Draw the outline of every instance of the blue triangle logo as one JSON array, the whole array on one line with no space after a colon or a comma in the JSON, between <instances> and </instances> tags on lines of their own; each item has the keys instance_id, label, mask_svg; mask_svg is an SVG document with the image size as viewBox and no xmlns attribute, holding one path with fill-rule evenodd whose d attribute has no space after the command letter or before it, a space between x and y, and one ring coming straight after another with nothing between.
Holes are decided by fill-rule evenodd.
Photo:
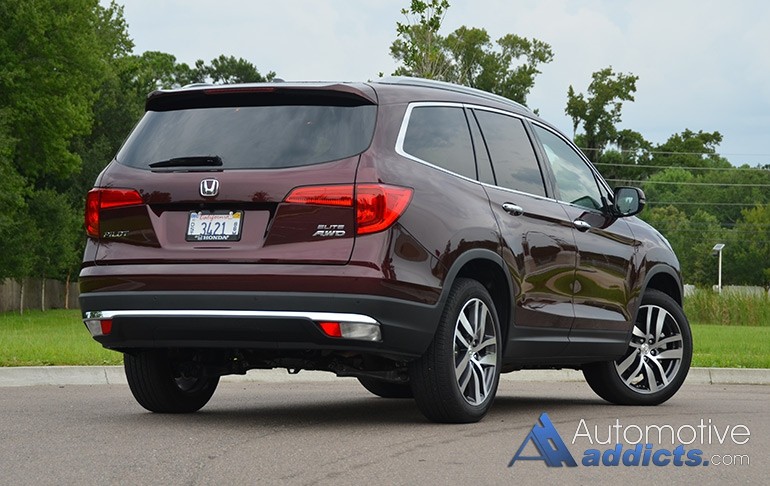
<instances>
[{"instance_id":1,"label":"blue triangle logo","mask_svg":"<svg viewBox=\"0 0 770 486\"><path fill-rule=\"evenodd\" d=\"M569 467L576 467L577 463L567 448L563 440L545 412L539 417L538 423L535 424L520 446L508 465L508 467L512 467L517 460L540 460L545 462L548 467L562 467L566 464ZM523 456L522 453L524 449L530 442L533 443L540 455L538 456Z\"/></svg>"}]
</instances>

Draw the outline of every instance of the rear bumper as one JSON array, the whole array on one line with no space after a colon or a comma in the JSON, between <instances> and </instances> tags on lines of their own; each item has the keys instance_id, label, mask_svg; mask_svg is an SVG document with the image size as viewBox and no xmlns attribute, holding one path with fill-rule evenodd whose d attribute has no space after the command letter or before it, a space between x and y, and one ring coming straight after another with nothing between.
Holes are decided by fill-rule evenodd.
<instances>
[{"instance_id":1,"label":"rear bumper","mask_svg":"<svg viewBox=\"0 0 770 486\"><path fill-rule=\"evenodd\" d=\"M440 316L437 306L378 296L319 293L176 291L153 292L94 292L81 294L80 303L84 319L92 321L111 318L111 332L93 337L105 347L118 350L141 348L198 348L282 350L323 350L343 352L356 352L408 359L421 356L432 339ZM329 337L322 332L319 323L328 320L368 324L379 328L380 341Z\"/></svg>"}]
</instances>

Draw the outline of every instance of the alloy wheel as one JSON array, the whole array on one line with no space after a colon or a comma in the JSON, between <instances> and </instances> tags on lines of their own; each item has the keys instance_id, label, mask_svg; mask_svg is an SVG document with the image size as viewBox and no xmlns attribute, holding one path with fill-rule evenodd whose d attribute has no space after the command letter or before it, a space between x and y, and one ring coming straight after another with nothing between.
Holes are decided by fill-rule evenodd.
<instances>
[{"instance_id":1,"label":"alloy wheel","mask_svg":"<svg viewBox=\"0 0 770 486\"><path fill-rule=\"evenodd\" d=\"M462 395L467 402L472 405L480 405L494 390L495 378L497 374L497 354L498 350L496 330L490 310L484 302L477 298L472 298L464 305L455 324L454 341L455 375L457 384Z\"/></svg>"},{"instance_id":2,"label":"alloy wheel","mask_svg":"<svg viewBox=\"0 0 770 486\"><path fill-rule=\"evenodd\" d=\"M648 394L655 393L667 387L677 375L681 366L684 352L682 332L676 319L665 309L656 305L645 305L640 308L638 317L633 329L633 334L627 353L621 358L615 362L615 369L622 382L628 387L637 393Z\"/></svg>"}]
</instances>

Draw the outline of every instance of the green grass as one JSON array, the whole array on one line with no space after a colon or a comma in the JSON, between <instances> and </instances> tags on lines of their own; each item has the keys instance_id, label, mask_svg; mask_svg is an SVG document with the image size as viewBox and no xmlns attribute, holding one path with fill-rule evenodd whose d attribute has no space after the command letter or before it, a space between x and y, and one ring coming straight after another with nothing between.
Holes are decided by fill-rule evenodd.
<instances>
[{"instance_id":1,"label":"green grass","mask_svg":"<svg viewBox=\"0 0 770 486\"><path fill-rule=\"evenodd\" d=\"M92 339L82 323L79 310L54 310L45 312L37 311L28 311L21 315L17 313L0 313L0 366L83 365L116 365L122 362L122 354L106 350ZM714 367L770 368L770 325L760 322L760 326L699 324L691 317L694 345L693 366Z\"/></svg>"},{"instance_id":2,"label":"green grass","mask_svg":"<svg viewBox=\"0 0 770 486\"><path fill-rule=\"evenodd\" d=\"M686 314L691 323L711 324L733 326L751 326L770 327L770 296L765 292L761 295L750 295L730 292L726 290L722 295L710 290L698 289L691 295L685 297L684 301Z\"/></svg>"},{"instance_id":3,"label":"green grass","mask_svg":"<svg viewBox=\"0 0 770 486\"><path fill-rule=\"evenodd\" d=\"M694 346L694 352L692 365L699 367L756 368L770 368L770 327L729 326L715 325L691 324Z\"/></svg>"},{"instance_id":4,"label":"green grass","mask_svg":"<svg viewBox=\"0 0 770 486\"><path fill-rule=\"evenodd\" d=\"M116 352L107 350L93 340L82 322L79 310L53 310L49 311L27 311L22 315L15 313L0 313L0 366L84 365L113 365L122 363L122 355Z\"/></svg>"}]
</instances>

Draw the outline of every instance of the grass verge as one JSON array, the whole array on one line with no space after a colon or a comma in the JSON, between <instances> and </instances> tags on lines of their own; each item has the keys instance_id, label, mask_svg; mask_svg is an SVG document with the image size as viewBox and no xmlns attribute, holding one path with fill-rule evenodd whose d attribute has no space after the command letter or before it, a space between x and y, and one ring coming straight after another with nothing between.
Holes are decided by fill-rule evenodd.
<instances>
[{"instance_id":1,"label":"grass verge","mask_svg":"<svg viewBox=\"0 0 770 486\"><path fill-rule=\"evenodd\" d=\"M122 354L104 349L92 339L82 323L79 310L53 310L49 311L27 311L23 316L13 312L0 314L0 366L92 365L116 365L122 363ZM693 324L694 351L693 366L709 367L770 368L770 327Z\"/></svg>"},{"instance_id":2,"label":"grass verge","mask_svg":"<svg viewBox=\"0 0 770 486\"><path fill-rule=\"evenodd\" d=\"M91 338L81 319L80 310L52 310L48 311L27 311L22 315L15 313L0 313L0 366L89 365L114 365L122 363L122 354L105 349Z\"/></svg>"},{"instance_id":3,"label":"grass verge","mask_svg":"<svg viewBox=\"0 0 770 486\"><path fill-rule=\"evenodd\" d=\"M694 351L692 366L703 367L751 368L770 368L770 327L709 325L699 324L692 324Z\"/></svg>"}]
</instances>

